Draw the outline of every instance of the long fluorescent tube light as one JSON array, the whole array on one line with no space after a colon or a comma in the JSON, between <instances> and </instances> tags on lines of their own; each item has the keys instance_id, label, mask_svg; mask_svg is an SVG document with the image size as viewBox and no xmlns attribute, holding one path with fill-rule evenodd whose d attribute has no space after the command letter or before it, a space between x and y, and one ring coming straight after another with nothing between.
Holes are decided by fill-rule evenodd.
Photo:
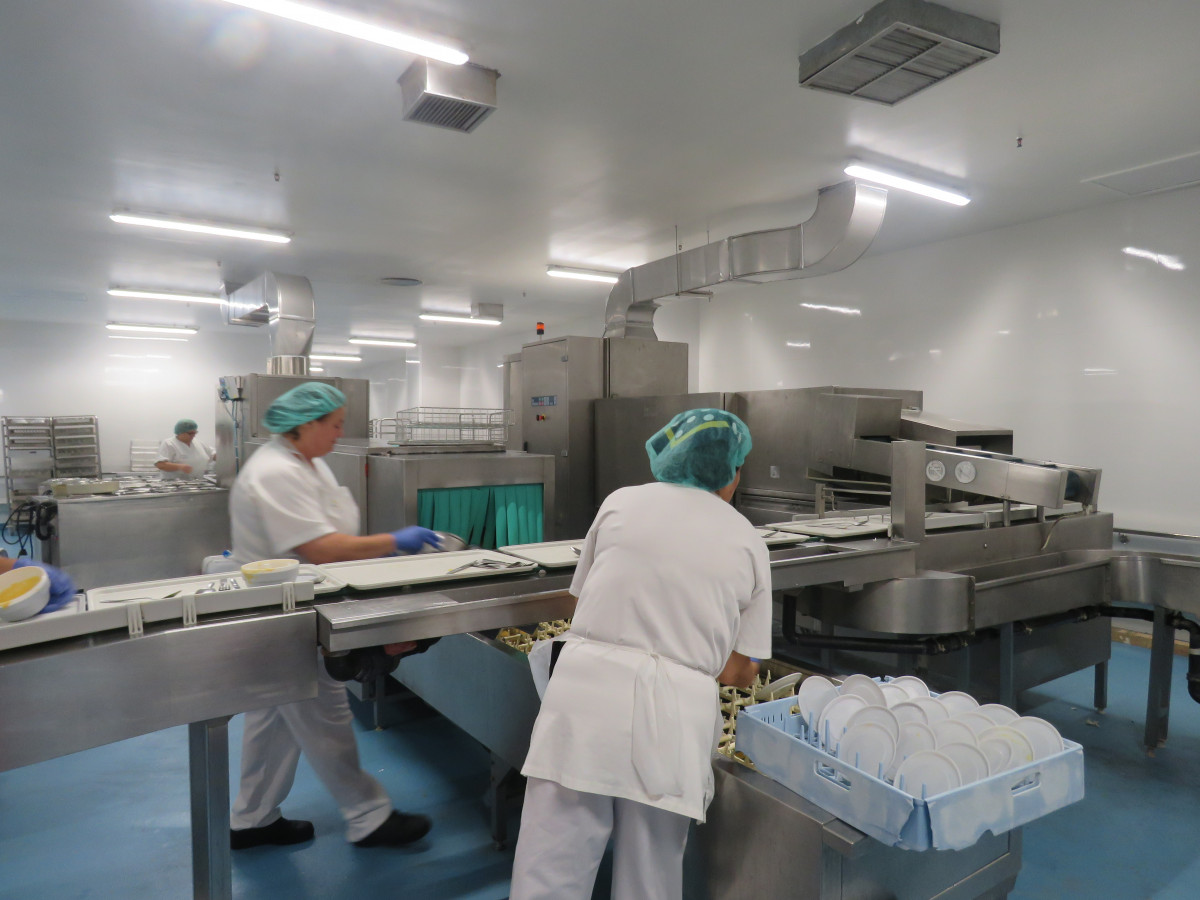
<instances>
[{"instance_id":1,"label":"long fluorescent tube light","mask_svg":"<svg viewBox=\"0 0 1200 900\"><path fill-rule=\"evenodd\" d=\"M109 216L112 221L122 224L134 225L215 236L229 237L281 244L288 244L292 238L284 233L240 226L225 225L165 217L128 213L115 213Z\"/></svg>"},{"instance_id":2,"label":"long fluorescent tube light","mask_svg":"<svg viewBox=\"0 0 1200 900\"><path fill-rule=\"evenodd\" d=\"M412 360L410 359L405 361L407 364L416 365L420 365L422 361L418 360Z\"/></svg>"},{"instance_id":3,"label":"long fluorescent tube light","mask_svg":"<svg viewBox=\"0 0 1200 900\"><path fill-rule=\"evenodd\" d=\"M489 325L499 325L503 323L501 319L472 317L464 315L459 316L444 314L432 314L422 313L418 317L423 320L468 324Z\"/></svg>"},{"instance_id":4,"label":"long fluorescent tube light","mask_svg":"<svg viewBox=\"0 0 1200 900\"><path fill-rule=\"evenodd\" d=\"M187 342L189 338L158 336L146 336L124 335L110 334L109 339L145 341L158 341Z\"/></svg>"},{"instance_id":5,"label":"long fluorescent tube light","mask_svg":"<svg viewBox=\"0 0 1200 900\"><path fill-rule=\"evenodd\" d=\"M853 308L804 302L799 305L804 308L820 311L826 311L855 316L862 316L861 310L857 308Z\"/></svg>"},{"instance_id":6,"label":"long fluorescent tube light","mask_svg":"<svg viewBox=\"0 0 1200 900\"><path fill-rule=\"evenodd\" d=\"M455 65L462 65L470 59L466 53L451 47L357 20L331 12L317 9L289 0L226 0L235 5L267 13L341 34Z\"/></svg>"},{"instance_id":7,"label":"long fluorescent tube light","mask_svg":"<svg viewBox=\"0 0 1200 900\"><path fill-rule=\"evenodd\" d=\"M786 346L790 348L811 348L811 342L801 342L787 341Z\"/></svg>"},{"instance_id":8,"label":"long fluorescent tube light","mask_svg":"<svg viewBox=\"0 0 1200 900\"><path fill-rule=\"evenodd\" d=\"M844 172L848 175L921 195L959 206L965 206L970 202L970 198L962 194L900 176L895 174L855 163L846 166Z\"/></svg>"},{"instance_id":9,"label":"long fluorescent tube light","mask_svg":"<svg viewBox=\"0 0 1200 900\"><path fill-rule=\"evenodd\" d=\"M168 326L158 326L134 324L108 323L106 329L113 331L144 332L148 333L193 335L198 333L198 329L188 327Z\"/></svg>"},{"instance_id":10,"label":"long fluorescent tube light","mask_svg":"<svg viewBox=\"0 0 1200 900\"><path fill-rule=\"evenodd\" d=\"M175 301L180 302L220 305L225 302L222 296L157 291L139 290L120 288L112 288L106 292L110 296L135 299Z\"/></svg>"},{"instance_id":11,"label":"long fluorescent tube light","mask_svg":"<svg viewBox=\"0 0 1200 900\"><path fill-rule=\"evenodd\" d=\"M547 274L552 277L564 278L611 284L617 283L619 277L615 274L591 270L551 265L547 269Z\"/></svg>"},{"instance_id":12,"label":"long fluorescent tube light","mask_svg":"<svg viewBox=\"0 0 1200 900\"><path fill-rule=\"evenodd\" d=\"M1175 256L1157 253L1151 250L1131 246L1123 247L1122 252L1128 255L1148 260L1172 271L1182 271L1187 267Z\"/></svg>"},{"instance_id":13,"label":"long fluorescent tube light","mask_svg":"<svg viewBox=\"0 0 1200 900\"><path fill-rule=\"evenodd\" d=\"M340 362L361 362L362 358L358 356L339 354L313 354L309 353L309 360Z\"/></svg>"},{"instance_id":14,"label":"long fluorescent tube light","mask_svg":"<svg viewBox=\"0 0 1200 900\"><path fill-rule=\"evenodd\" d=\"M314 366L309 366L309 373L322 373L326 370L322 367Z\"/></svg>"},{"instance_id":15,"label":"long fluorescent tube light","mask_svg":"<svg viewBox=\"0 0 1200 900\"><path fill-rule=\"evenodd\" d=\"M349 339L349 343L359 345L410 348L414 348L418 345L414 341L387 339L363 338L352 338Z\"/></svg>"}]
</instances>

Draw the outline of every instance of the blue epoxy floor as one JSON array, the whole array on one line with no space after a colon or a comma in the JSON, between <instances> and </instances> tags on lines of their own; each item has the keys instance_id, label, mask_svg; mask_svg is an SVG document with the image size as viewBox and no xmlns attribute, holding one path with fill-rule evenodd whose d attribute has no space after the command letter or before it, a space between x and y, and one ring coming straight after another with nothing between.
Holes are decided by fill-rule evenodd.
<instances>
[{"instance_id":1,"label":"blue epoxy floor","mask_svg":"<svg viewBox=\"0 0 1200 900\"><path fill-rule=\"evenodd\" d=\"M1012 900L1100 898L1107 900L1190 900L1200 895L1200 710L1186 695L1183 657L1175 657L1170 741L1150 759L1141 746L1149 656L1144 650L1115 643L1110 678L1110 708L1101 716L1091 709L1092 672L1078 673L1023 695L1023 711L1046 718L1086 749L1087 799L1025 827L1024 866ZM3 900L166 899L191 897L186 730L177 728L0 775L0 896ZM488 780L487 755L469 738L439 716L419 712L399 727L360 734L362 757L402 808L432 815L436 827L419 845L406 851L362 850L344 843L337 810L303 761L287 814L315 821L317 840L297 848L248 850L234 855L234 897L244 900L367 897L490 900L507 897L512 852L493 849L484 795ZM241 718L231 724L231 768L236 772Z\"/></svg>"}]
</instances>

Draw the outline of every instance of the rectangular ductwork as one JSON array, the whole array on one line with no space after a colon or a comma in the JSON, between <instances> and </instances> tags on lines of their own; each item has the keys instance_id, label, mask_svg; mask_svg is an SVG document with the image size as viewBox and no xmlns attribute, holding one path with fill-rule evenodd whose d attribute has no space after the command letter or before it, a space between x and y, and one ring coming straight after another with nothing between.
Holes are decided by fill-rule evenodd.
<instances>
[{"instance_id":1,"label":"rectangular ductwork","mask_svg":"<svg viewBox=\"0 0 1200 900\"><path fill-rule=\"evenodd\" d=\"M305 277L267 272L230 293L225 307L227 323L252 326L268 325L272 347L266 373L276 375L307 375L309 359L315 328L315 301L310 281Z\"/></svg>"},{"instance_id":2,"label":"rectangular ductwork","mask_svg":"<svg viewBox=\"0 0 1200 900\"><path fill-rule=\"evenodd\" d=\"M884 0L852 23L800 56L800 82L803 86L891 105L999 53L999 25L923 0Z\"/></svg>"},{"instance_id":3,"label":"rectangular ductwork","mask_svg":"<svg viewBox=\"0 0 1200 900\"><path fill-rule=\"evenodd\" d=\"M403 101L403 119L465 133L473 131L496 107L498 71L471 64L455 66L433 60L421 58L412 64L399 79Z\"/></svg>"}]
</instances>

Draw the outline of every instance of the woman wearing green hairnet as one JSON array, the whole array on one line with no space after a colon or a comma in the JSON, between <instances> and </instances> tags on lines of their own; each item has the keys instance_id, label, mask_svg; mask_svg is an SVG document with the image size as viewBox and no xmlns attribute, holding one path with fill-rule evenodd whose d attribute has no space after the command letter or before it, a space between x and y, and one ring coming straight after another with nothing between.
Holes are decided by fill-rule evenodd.
<instances>
[{"instance_id":1,"label":"woman wearing green hairnet","mask_svg":"<svg viewBox=\"0 0 1200 900\"><path fill-rule=\"evenodd\" d=\"M771 649L771 579L765 542L731 503L752 439L741 419L717 408L682 412L646 443L656 483L618 489L605 500L584 542L570 590L580 601L547 683L523 771L527 784L511 889L511 900L588 900L608 840L613 840L613 899L678 900L682 895L682 859L690 820L703 821L714 787L711 758L721 731L718 682L748 686ZM530 655L536 683L543 680L534 654Z\"/></svg>"},{"instance_id":2,"label":"woman wearing green hairnet","mask_svg":"<svg viewBox=\"0 0 1200 900\"><path fill-rule=\"evenodd\" d=\"M162 478L170 480L193 478L199 478L215 457L215 451L196 438L198 431L198 424L193 419L181 419L174 425L174 437L162 442L154 466L163 473Z\"/></svg>"},{"instance_id":3,"label":"woman wearing green hairnet","mask_svg":"<svg viewBox=\"0 0 1200 900\"><path fill-rule=\"evenodd\" d=\"M348 489L339 485L323 459L343 433L346 397L340 390L325 384L309 381L276 398L265 413L262 424L275 436L253 454L241 469L230 495L233 558L239 565L260 559L293 558L315 564L417 552L426 544L439 545L435 532L414 526L391 533L358 536L359 511ZM345 685L331 677L316 654L318 694L314 699L245 713L240 790L231 810L231 846L237 850L266 844L285 845L308 841L315 835L312 822L284 819L279 807L291 789L301 751L337 803L346 822L346 839L360 847L398 847L419 839L431 828L428 817L396 812L382 785L360 767ZM412 646L396 645L390 649L399 654Z\"/></svg>"}]
</instances>

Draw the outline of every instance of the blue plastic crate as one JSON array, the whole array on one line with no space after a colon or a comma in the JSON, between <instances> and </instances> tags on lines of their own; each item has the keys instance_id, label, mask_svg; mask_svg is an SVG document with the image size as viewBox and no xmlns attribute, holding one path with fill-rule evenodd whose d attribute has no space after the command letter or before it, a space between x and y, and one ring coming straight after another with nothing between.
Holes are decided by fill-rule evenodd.
<instances>
[{"instance_id":1,"label":"blue plastic crate","mask_svg":"<svg viewBox=\"0 0 1200 900\"><path fill-rule=\"evenodd\" d=\"M923 800L916 798L810 744L801 737L803 727L800 715L791 713L796 698L789 697L741 709L737 723L737 749L751 759L757 770L877 840L906 850L961 849L974 845L986 831L998 835L1084 798L1083 754L1081 745L1065 740L1063 752Z\"/></svg>"}]
</instances>

